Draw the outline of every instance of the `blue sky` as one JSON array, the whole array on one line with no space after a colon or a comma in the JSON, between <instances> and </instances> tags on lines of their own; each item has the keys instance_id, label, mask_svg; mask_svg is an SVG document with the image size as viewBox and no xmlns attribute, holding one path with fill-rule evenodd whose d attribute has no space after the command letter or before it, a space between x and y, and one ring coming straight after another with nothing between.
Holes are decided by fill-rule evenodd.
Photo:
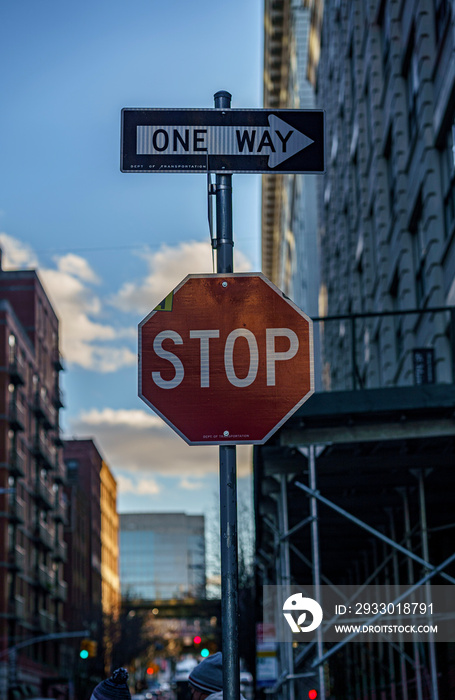
<instances>
[{"instance_id":1,"label":"blue sky","mask_svg":"<svg viewBox=\"0 0 455 700\"><path fill-rule=\"evenodd\" d=\"M185 174L125 174L120 172L120 114L122 107L213 107L213 94L223 88L233 94L233 108L262 107L262 0L166 0L80 0L76 4L56 0L5 0L0 6L2 37L0 47L2 108L0 112L0 236L5 268L36 267L61 320L61 345L66 365L63 381L66 403L61 420L67 435L93 438L118 479L118 510L181 510L196 513L210 510L217 493L218 455L217 447L189 447L137 398L137 324L187 273L212 272L207 215L206 176ZM260 176L236 174L233 179L236 270L260 270ZM250 450L239 448L240 489L247 488Z\"/></svg>"}]
</instances>

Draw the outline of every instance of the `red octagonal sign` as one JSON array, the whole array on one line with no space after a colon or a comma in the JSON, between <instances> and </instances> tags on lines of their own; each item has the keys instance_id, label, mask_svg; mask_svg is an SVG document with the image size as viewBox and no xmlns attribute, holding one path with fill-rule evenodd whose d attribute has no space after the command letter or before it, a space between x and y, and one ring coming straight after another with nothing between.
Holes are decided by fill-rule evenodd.
<instances>
[{"instance_id":1,"label":"red octagonal sign","mask_svg":"<svg viewBox=\"0 0 455 700\"><path fill-rule=\"evenodd\" d=\"M314 391L312 321L261 273L189 275L139 325L139 396L189 444L263 444Z\"/></svg>"}]
</instances>

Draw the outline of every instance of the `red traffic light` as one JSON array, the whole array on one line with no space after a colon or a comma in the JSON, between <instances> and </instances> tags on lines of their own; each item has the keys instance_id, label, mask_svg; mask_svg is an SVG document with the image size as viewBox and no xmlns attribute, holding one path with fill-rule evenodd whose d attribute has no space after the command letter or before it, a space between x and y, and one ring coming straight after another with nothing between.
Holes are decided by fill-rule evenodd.
<instances>
[{"instance_id":1,"label":"red traffic light","mask_svg":"<svg viewBox=\"0 0 455 700\"><path fill-rule=\"evenodd\" d=\"M317 691L315 689L311 689L308 694L308 696L309 700L316 700L316 699L318 695Z\"/></svg>"},{"instance_id":2,"label":"red traffic light","mask_svg":"<svg viewBox=\"0 0 455 700\"><path fill-rule=\"evenodd\" d=\"M200 636L195 636L193 639L194 644L200 644L202 640Z\"/></svg>"}]
</instances>

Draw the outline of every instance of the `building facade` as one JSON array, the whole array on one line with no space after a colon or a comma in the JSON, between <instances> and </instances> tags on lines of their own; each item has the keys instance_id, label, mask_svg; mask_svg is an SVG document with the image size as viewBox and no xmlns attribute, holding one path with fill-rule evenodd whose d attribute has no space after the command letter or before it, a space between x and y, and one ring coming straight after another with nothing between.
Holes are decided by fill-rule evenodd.
<instances>
[{"instance_id":1,"label":"building facade","mask_svg":"<svg viewBox=\"0 0 455 700\"><path fill-rule=\"evenodd\" d=\"M290 174L278 176L263 176L262 187L262 266L264 273L298 305L312 317L318 314L319 265L318 259L317 234L316 181L314 176ZM266 19L265 27L264 76L264 108L315 109L314 89L307 76L311 12L309 4L297 0L278 2L274 0L266 0L264 10Z\"/></svg>"},{"instance_id":2,"label":"building facade","mask_svg":"<svg viewBox=\"0 0 455 700\"><path fill-rule=\"evenodd\" d=\"M152 600L194 597L205 598L205 549L204 516L188 515L181 513L120 513L120 583L123 598Z\"/></svg>"},{"instance_id":3,"label":"building facade","mask_svg":"<svg viewBox=\"0 0 455 700\"><path fill-rule=\"evenodd\" d=\"M42 679L51 675L58 676L65 660L58 645L47 643L33 643L33 638L51 633L62 633L67 629L63 607L67 597L67 588L63 568L68 553L62 532L68 515L64 491L65 477L59 421L59 411L63 404L58 375L62 368L58 337L58 320L36 273L30 270L18 271L2 271L0 261L0 559L2 570L0 578L0 697L14 697L14 688L28 686L40 692ZM14 654L14 645L29 641L29 645Z\"/></svg>"},{"instance_id":4,"label":"building facade","mask_svg":"<svg viewBox=\"0 0 455 700\"><path fill-rule=\"evenodd\" d=\"M103 460L92 440L62 441L59 412L63 405L58 373L63 369L59 348L59 328L58 319L35 270L9 271L2 270L0 256L0 564L2 568L0 579L0 698L7 700L52 692L52 686L66 688L75 680L76 693L81 690L77 681L85 674L87 688L109 671L113 644L116 640L120 600L118 564L118 516L116 508L116 482L108 466ZM64 635L87 630L91 638L99 642L96 656L82 670L78 666L79 640L68 639ZM34 641L47 635L58 635L54 639Z\"/></svg>"},{"instance_id":5,"label":"building facade","mask_svg":"<svg viewBox=\"0 0 455 700\"><path fill-rule=\"evenodd\" d=\"M321 48L316 81L317 104L326 110L327 170L321 181L319 205L320 227L322 316L359 314L354 341L346 320L324 324L324 351L326 388L343 388L351 381L345 355L355 355L357 379L365 387L413 384L415 372L414 350L427 347L432 349L434 374L439 382L453 382L453 364L450 317L447 313L399 314L408 309L424 310L455 305L455 156L454 143L455 89L453 4L445 0L403 0L335 2L325 2L321 36ZM362 316L383 312L391 314L383 318Z\"/></svg>"},{"instance_id":6,"label":"building facade","mask_svg":"<svg viewBox=\"0 0 455 700\"><path fill-rule=\"evenodd\" d=\"M319 316L319 256L318 237L317 176L303 174L283 174L262 176L262 271L311 318ZM264 108L316 109L314 87L309 78L309 54L312 22L312 3L307 0L266 0L264 7ZM315 387L320 389L322 372L319 348L320 340L319 329L316 325L314 332Z\"/></svg>"}]
</instances>

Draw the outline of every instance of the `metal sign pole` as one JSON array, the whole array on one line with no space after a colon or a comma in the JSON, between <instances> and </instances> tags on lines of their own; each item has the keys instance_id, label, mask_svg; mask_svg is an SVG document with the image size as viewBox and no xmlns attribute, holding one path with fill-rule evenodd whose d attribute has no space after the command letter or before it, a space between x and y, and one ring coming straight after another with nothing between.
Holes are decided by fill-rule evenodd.
<instances>
[{"instance_id":1,"label":"metal sign pole","mask_svg":"<svg viewBox=\"0 0 455 700\"><path fill-rule=\"evenodd\" d=\"M240 693L238 641L238 557L237 534L237 500L236 445L220 445L219 451L220 459L220 528L221 550L221 582L222 636L223 666L223 700L238 700ZM232 185L232 175L216 174L217 273L233 273ZM225 91L219 91L214 96L215 108L231 108L231 94Z\"/></svg>"}]
</instances>

